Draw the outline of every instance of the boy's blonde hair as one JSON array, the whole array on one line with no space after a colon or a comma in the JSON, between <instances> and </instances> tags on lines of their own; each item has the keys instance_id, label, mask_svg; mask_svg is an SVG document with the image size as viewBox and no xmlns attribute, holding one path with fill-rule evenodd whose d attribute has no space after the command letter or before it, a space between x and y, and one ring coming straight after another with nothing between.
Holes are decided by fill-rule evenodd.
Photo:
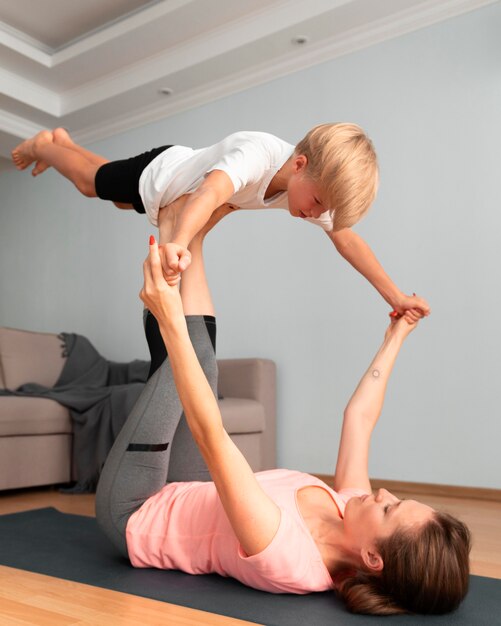
<instances>
[{"instance_id":1,"label":"boy's blonde hair","mask_svg":"<svg viewBox=\"0 0 501 626\"><path fill-rule=\"evenodd\" d=\"M374 146L361 127L355 124L345 123L321 124L310 130L295 148L295 155L305 155L308 160L306 175L320 186L323 201L330 207L329 211L333 217L334 231L351 226L358 222L368 210L376 194L379 180L377 159Z\"/></svg>"}]
</instances>

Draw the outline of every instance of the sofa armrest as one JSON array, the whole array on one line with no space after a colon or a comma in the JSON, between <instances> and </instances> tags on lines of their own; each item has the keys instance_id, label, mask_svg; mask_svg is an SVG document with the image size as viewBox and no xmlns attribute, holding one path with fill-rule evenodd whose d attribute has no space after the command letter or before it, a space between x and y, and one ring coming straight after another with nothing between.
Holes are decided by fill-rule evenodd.
<instances>
[{"instance_id":1,"label":"sofa armrest","mask_svg":"<svg viewBox=\"0 0 501 626\"><path fill-rule=\"evenodd\" d=\"M58 334L50 333L29 331L0 327L0 359L2 371L2 382L4 387L13 390L26 383L36 383L48 387L53 387L57 381L64 367L66 360L63 343Z\"/></svg>"},{"instance_id":2,"label":"sofa armrest","mask_svg":"<svg viewBox=\"0 0 501 626\"><path fill-rule=\"evenodd\" d=\"M219 375L218 388L219 395L223 397L244 398L256 400L263 405L266 419L265 433L263 439L263 454L262 459L263 469L271 469L276 467L276 366L274 362L268 359L252 358L245 359L224 359L218 360Z\"/></svg>"}]
</instances>

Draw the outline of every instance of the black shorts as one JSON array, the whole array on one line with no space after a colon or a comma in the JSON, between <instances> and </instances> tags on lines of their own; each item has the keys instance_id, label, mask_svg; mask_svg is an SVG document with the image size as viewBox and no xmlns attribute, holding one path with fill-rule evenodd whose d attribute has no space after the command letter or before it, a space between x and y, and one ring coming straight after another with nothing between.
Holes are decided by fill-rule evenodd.
<instances>
[{"instance_id":1,"label":"black shorts","mask_svg":"<svg viewBox=\"0 0 501 626\"><path fill-rule=\"evenodd\" d=\"M167 145L149 151L128 159L113 161L105 164L98 169L95 176L95 187L97 196L104 200L109 200L113 202L132 204L135 210L139 213L145 213L145 208L139 193L139 180L142 173L146 166L161 153L172 146Z\"/></svg>"}]
</instances>

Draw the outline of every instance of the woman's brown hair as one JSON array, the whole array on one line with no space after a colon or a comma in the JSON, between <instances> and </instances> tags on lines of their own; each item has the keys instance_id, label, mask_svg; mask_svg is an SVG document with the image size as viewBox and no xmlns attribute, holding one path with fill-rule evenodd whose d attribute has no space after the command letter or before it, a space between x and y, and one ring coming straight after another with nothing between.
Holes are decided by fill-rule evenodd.
<instances>
[{"instance_id":1,"label":"woman's brown hair","mask_svg":"<svg viewBox=\"0 0 501 626\"><path fill-rule=\"evenodd\" d=\"M376 575L361 572L345 577L339 585L338 592L351 612L368 614L387 615L401 613L442 614L455 610L467 593L469 580L469 555L471 544L470 532L464 523L450 515L442 512L435 512L433 518L418 529L399 530L388 538L380 541L378 548L384 564L383 570Z\"/></svg>"}]
</instances>

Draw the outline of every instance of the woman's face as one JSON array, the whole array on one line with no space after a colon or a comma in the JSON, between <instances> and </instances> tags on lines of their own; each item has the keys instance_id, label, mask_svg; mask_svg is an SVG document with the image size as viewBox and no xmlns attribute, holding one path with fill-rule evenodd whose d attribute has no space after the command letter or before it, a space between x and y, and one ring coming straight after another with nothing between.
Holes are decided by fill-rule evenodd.
<instances>
[{"instance_id":1,"label":"woman's face","mask_svg":"<svg viewBox=\"0 0 501 626\"><path fill-rule=\"evenodd\" d=\"M349 543L355 551L371 549L375 551L378 540L391 536L398 529L422 525L432 518L434 512L433 508L414 500L401 500L384 489L380 489L374 494L351 498L347 504L344 516L344 527Z\"/></svg>"}]
</instances>

